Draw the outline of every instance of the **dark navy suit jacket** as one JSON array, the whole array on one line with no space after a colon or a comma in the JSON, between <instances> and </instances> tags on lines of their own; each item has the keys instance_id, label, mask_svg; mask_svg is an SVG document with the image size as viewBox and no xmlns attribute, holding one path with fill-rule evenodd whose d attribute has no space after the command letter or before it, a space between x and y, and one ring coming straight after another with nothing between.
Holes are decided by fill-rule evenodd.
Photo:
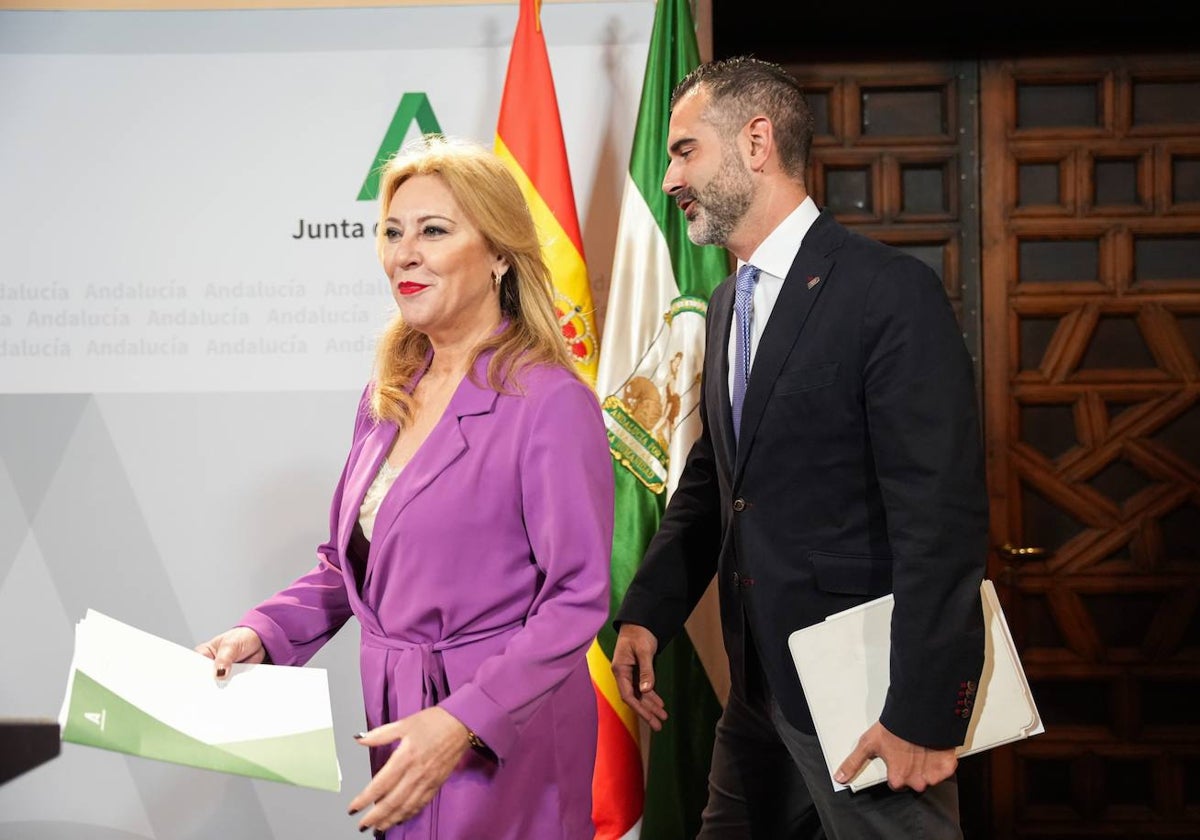
<instances>
[{"instance_id":1,"label":"dark navy suit jacket","mask_svg":"<svg viewBox=\"0 0 1200 840\"><path fill-rule=\"evenodd\" d=\"M680 629L715 573L718 577L723 632L734 690L745 690L750 657L759 661L770 689L792 725L812 733L811 717L787 647L788 635L835 612L891 592L895 598L892 628L891 682L881 721L891 732L920 745L943 748L963 743L970 713L961 693L982 669L984 637L979 589L986 563L988 516L980 426L972 363L947 296L934 270L909 255L846 229L825 210L807 233L760 340L748 385L738 446L732 432L727 354L734 288L732 277L715 289L709 304L701 409L704 428L615 621L645 625L665 645Z\"/></svg>"}]
</instances>

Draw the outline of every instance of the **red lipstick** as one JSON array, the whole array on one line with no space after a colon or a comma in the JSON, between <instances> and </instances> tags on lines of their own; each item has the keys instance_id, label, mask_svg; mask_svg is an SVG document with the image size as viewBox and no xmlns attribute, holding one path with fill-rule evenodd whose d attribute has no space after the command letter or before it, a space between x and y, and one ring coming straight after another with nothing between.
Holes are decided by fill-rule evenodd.
<instances>
[{"instance_id":1,"label":"red lipstick","mask_svg":"<svg viewBox=\"0 0 1200 840\"><path fill-rule=\"evenodd\" d=\"M406 281L399 283L398 287L399 293L406 296L415 294L428 287L426 285L413 282Z\"/></svg>"}]
</instances>

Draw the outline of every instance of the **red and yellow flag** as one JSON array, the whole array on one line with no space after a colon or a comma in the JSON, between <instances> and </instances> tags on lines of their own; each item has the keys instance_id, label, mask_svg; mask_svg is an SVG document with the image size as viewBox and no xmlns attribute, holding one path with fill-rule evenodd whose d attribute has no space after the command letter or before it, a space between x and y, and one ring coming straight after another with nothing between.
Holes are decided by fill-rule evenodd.
<instances>
[{"instance_id":1,"label":"red and yellow flag","mask_svg":"<svg viewBox=\"0 0 1200 840\"><path fill-rule=\"evenodd\" d=\"M555 292L555 305L564 337L578 370L588 383L594 385L598 359L598 345L593 306L559 112L544 36L540 25L540 1L520 0L519 18L512 46L498 121L495 149L516 177L530 207L543 244L543 252L552 275Z\"/></svg>"},{"instance_id":2,"label":"red and yellow flag","mask_svg":"<svg viewBox=\"0 0 1200 840\"><path fill-rule=\"evenodd\" d=\"M542 238L543 252L553 278L556 308L563 334L580 373L594 387L598 362L598 345L592 301L559 112L537 0L522 0L500 109L495 148L518 180ZM593 784L593 816L596 826L596 840L636 837L642 815L644 794L641 752L638 741L638 725L632 712L619 698L608 658L595 641L587 658L599 709L598 751Z\"/></svg>"},{"instance_id":3,"label":"red and yellow flag","mask_svg":"<svg viewBox=\"0 0 1200 840\"><path fill-rule=\"evenodd\" d=\"M594 642L588 654L589 669L596 692L599 714L597 754L593 780L593 819L596 829L595 840L631 840L639 836L643 815L645 794L638 719L620 698L611 669L611 663L598 641Z\"/></svg>"}]
</instances>

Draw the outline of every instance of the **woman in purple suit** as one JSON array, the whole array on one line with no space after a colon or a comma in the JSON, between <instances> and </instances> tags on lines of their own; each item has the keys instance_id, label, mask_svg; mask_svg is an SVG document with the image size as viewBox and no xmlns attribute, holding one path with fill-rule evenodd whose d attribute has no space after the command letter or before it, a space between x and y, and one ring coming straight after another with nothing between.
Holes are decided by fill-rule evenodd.
<instances>
[{"instance_id":1,"label":"woman in purple suit","mask_svg":"<svg viewBox=\"0 0 1200 840\"><path fill-rule=\"evenodd\" d=\"M495 155L476 145L431 137L401 151L382 175L378 248L400 311L380 342L375 372L358 408L351 449L331 506L329 541L318 549L318 565L197 650L211 657L219 679L237 662L303 665L353 614L361 624L361 670L368 730L357 739L370 748L373 779L349 804L360 828L390 839L591 840L591 778L596 748L597 707L585 653L607 615L614 479L601 412L594 393L575 373L552 306L550 278L529 210L513 177Z\"/></svg>"}]
</instances>

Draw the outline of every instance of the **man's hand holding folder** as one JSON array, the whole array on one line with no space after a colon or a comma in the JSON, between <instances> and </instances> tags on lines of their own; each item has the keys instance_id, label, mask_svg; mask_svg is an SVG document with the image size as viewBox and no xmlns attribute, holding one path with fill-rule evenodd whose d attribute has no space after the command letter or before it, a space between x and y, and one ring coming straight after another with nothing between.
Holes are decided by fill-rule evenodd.
<instances>
[{"instance_id":1,"label":"man's hand holding folder","mask_svg":"<svg viewBox=\"0 0 1200 840\"><path fill-rule=\"evenodd\" d=\"M889 732L878 722L889 684L890 626L893 598L889 595L828 617L826 621L795 631L789 638L789 647L807 699L835 790L848 786L855 791L886 781L894 788L906 786L918 791L950 776L957 764L957 758L1038 734L1044 729L992 582L984 579L980 589L986 636L984 669L975 692L973 711L965 743L954 750L928 750L908 743Z\"/></svg>"}]
</instances>

